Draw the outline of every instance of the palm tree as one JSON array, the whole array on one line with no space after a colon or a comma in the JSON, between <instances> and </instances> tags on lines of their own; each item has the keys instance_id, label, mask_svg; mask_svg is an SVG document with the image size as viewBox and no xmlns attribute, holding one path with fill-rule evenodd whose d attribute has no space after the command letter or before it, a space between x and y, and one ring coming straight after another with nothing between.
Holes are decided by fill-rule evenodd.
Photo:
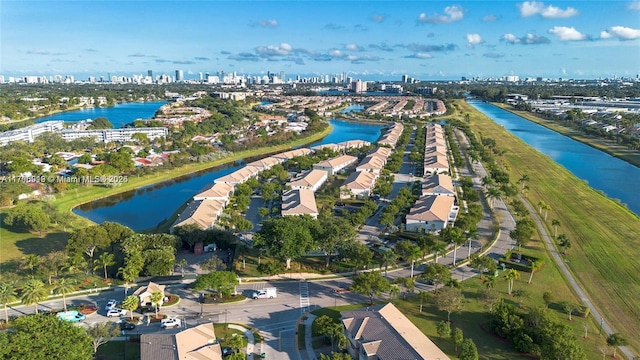
<instances>
[{"instance_id":1,"label":"palm tree","mask_svg":"<svg viewBox=\"0 0 640 360\"><path fill-rule=\"evenodd\" d=\"M495 277L491 276L487 276L482 281L486 288L490 291L492 290L495 284Z\"/></svg>"},{"instance_id":2,"label":"palm tree","mask_svg":"<svg viewBox=\"0 0 640 360\"><path fill-rule=\"evenodd\" d=\"M453 265L454 267L456 264L457 252L457 248L466 242L466 239L463 232L460 229L456 228L451 228L451 230L448 235L450 236L448 236L450 240L454 244Z\"/></svg>"},{"instance_id":3,"label":"palm tree","mask_svg":"<svg viewBox=\"0 0 640 360\"><path fill-rule=\"evenodd\" d=\"M75 280L68 278L60 278L57 283L54 289L54 293L62 295L64 311L67 311L66 298L66 294L73 292L76 289L75 284Z\"/></svg>"},{"instance_id":4,"label":"palm tree","mask_svg":"<svg viewBox=\"0 0 640 360\"><path fill-rule=\"evenodd\" d=\"M612 333L614 334L609 335L606 340L608 346L610 346L614 348L613 356L614 360L616 357L617 347L620 346L624 346L628 345L628 341L621 334L617 333Z\"/></svg>"},{"instance_id":5,"label":"palm tree","mask_svg":"<svg viewBox=\"0 0 640 360\"><path fill-rule=\"evenodd\" d=\"M383 266L385 270L385 276L389 275L388 274L387 270L389 266L394 266L396 261L397 257L396 253L391 249L382 252L381 255L381 266Z\"/></svg>"},{"instance_id":6,"label":"palm tree","mask_svg":"<svg viewBox=\"0 0 640 360\"><path fill-rule=\"evenodd\" d=\"M537 271L540 267L542 265L540 260L532 260L531 262L530 260L531 271L530 276L528 282L528 284L531 284L533 275L535 271Z\"/></svg>"},{"instance_id":7,"label":"palm tree","mask_svg":"<svg viewBox=\"0 0 640 360\"><path fill-rule=\"evenodd\" d=\"M115 259L115 255L110 253L104 252L100 254L100 255L94 262L95 265L94 270L96 270L102 268L104 272L104 278L106 281L108 277L107 272L107 267L112 266L116 264Z\"/></svg>"},{"instance_id":8,"label":"palm tree","mask_svg":"<svg viewBox=\"0 0 640 360\"><path fill-rule=\"evenodd\" d=\"M180 265L181 272L181 276L184 277L184 271L187 264L187 260L183 258L178 262L179 267Z\"/></svg>"},{"instance_id":9,"label":"palm tree","mask_svg":"<svg viewBox=\"0 0 640 360\"><path fill-rule=\"evenodd\" d=\"M570 248L571 248L571 243L567 236L563 233L562 233L558 235L557 239L559 247L563 250L563 253L566 253L566 250Z\"/></svg>"},{"instance_id":10,"label":"palm tree","mask_svg":"<svg viewBox=\"0 0 640 360\"><path fill-rule=\"evenodd\" d=\"M556 219L553 219L552 222L552 226L554 226L554 238L557 238L557 230L558 228L561 224L560 220Z\"/></svg>"},{"instance_id":11,"label":"palm tree","mask_svg":"<svg viewBox=\"0 0 640 360\"><path fill-rule=\"evenodd\" d=\"M543 210L545 210L544 216L544 220L546 223L548 212L553 209L552 208L549 204L544 204L544 206Z\"/></svg>"},{"instance_id":12,"label":"palm tree","mask_svg":"<svg viewBox=\"0 0 640 360\"><path fill-rule=\"evenodd\" d=\"M163 299L163 294L159 291L154 291L150 296L150 300L153 305L154 305L155 309L156 319L158 316L158 309Z\"/></svg>"},{"instance_id":13,"label":"palm tree","mask_svg":"<svg viewBox=\"0 0 640 360\"><path fill-rule=\"evenodd\" d=\"M434 255L434 263L437 263L439 256L443 256L447 254L446 253L447 248L446 244L438 240L436 240L431 247L431 250Z\"/></svg>"},{"instance_id":14,"label":"palm tree","mask_svg":"<svg viewBox=\"0 0 640 360\"><path fill-rule=\"evenodd\" d=\"M24 270L25 269L29 269L33 275L34 269L39 262L41 258L37 255L31 254L26 256L22 257L20 264L20 268Z\"/></svg>"},{"instance_id":15,"label":"palm tree","mask_svg":"<svg viewBox=\"0 0 640 360\"><path fill-rule=\"evenodd\" d=\"M0 286L0 303L2 303L4 307L5 313L5 324L9 323L8 322L8 316L7 305L17 300L15 288L14 286L8 283L2 283Z\"/></svg>"},{"instance_id":16,"label":"palm tree","mask_svg":"<svg viewBox=\"0 0 640 360\"><path fill-rule=\"evenodd\" d=\"M526 184L529 180L529 176L527 174L523 174L519 180L518 181L522 186L522 192L524 192L524 188Z\"/></svg>"},{"instance_id":17,"label":"palm tree","mask_svg":"<svg viewBox=\"0 0 640 360\"><path fill-rule=\"evenodd\" d=\"M479 235L479 233L477 227L474 226L474 227L468 230L467 234L469 242L468 251L468 255L467 259L469 259L471 258L471 254L472 240L477 239Z\"/></svg>"},{"instance_id":18,"label":"palm tree","mask_svg":"<svg viewBox=\"0 0 640 360\"><path fill-rule=\"evenodd\" d=\"M501 191L497 188L493 187L491 187L487 189L487 198L489 199L490 207L493 208L494 204L494 200L500 199L502 195Z\"/></svg>"},{"instance_id":19,"label":"palm tree","mask_svg":"<svg viewBox=\"0 0 640 360\"><path fill-rule=\"evenodd\" d=\"M504 278L507 280L508 284L508 295L512 295L512 294L514 279L519 279L520 277L520 273L514 269L509 269L505 275Z\"/></svg>"},{"instance_id":20,"label":"palm tree","mask_svg":"<svg viewBox=\"0 0 640 360\"><path fill-rule=\"evenodd\" d=\"M125 298L120 305L122 309L127 310L130 312L130 318L133 319L133 311L134 311L138 308L139 304L139 300L137 296L135 295L130 295Z\"/></svg>"},{"instance_id":21,"label":"palm tree","mask_svg":"<svg viewBox=\"0 0 640 360\"><path fill-rule=\"evenodd\" d=\"M482 185L486 187L487 187L491 186L495 184L495 182L491 177L487 176L486 176L482 178Z\"/></svg>"},{"instance_id":22,"label":"palm tree","mask_svg":"<svg viewBox=\"0 0 640 360\"><path fill-rule=\"evenodd\" d=\"M23 287L20 298L22 303L27 305L34 304L35 313L38 314L38 303L43 300L47 298L48 294L44 284L41 280L33 279L28 280Z\"/></svg>"},{"instance_id":23,"label":"palm tree","mask_svg":"<svg viewBox=\"0 0 640 360\"><path fill-rule=\"evenodd\" d=\"M542 215L542 210L545 208L546 204L543 200L540 200L537 205L538 207L538 211L539 215Z\"/></svg>"}]
</instances>

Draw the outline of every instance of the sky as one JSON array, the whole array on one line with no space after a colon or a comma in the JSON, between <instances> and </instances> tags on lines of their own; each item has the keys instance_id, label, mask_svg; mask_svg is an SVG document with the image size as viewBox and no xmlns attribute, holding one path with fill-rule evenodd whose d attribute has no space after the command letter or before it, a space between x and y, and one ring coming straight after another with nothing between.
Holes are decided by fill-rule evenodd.
<instances>
[{"instance_id":1,"label":"sky","mask_svg":"<svg viewBox=\"0 0 640 360\"><path fill-rule=\"evenodd\" d=\"M355 78L400 80L403 74L422 80L457 80L461 78L506 76L585 79L620 77L636 77L640 72L640 0L572 1L403 1L326 0L322 1L218 1L214 0L180 1L123 0L119 1L84 0L62 1L0 0L0 76L73 75L80 80L93 76L145 74L151 69L155 75L163 73L173 76L176 70L183 70L186 78L197 79L198 73L235 72L246 75L259 75L284 71L287 77L346 73Z\"/></svg>"}]
</instances>

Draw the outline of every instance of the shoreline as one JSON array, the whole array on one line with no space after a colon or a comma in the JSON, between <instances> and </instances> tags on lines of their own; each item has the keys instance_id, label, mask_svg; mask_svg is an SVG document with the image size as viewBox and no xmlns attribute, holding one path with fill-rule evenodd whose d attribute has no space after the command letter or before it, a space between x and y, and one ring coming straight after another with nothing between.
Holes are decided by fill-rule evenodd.
<instances>
[{"instance_id":1,"label":"shoreline","mask_svg":"<svg viewBox=\"0 0 640 360\"><path fill-rule=\"evenodd\" d=\"M526 112L515 110L503 104L493 102L489 102L494 106L542 126L548 129L598 150L602 151L610 155L637 167L640 167L640 153L633 153L633 151L627 149L615 150L609 143L596 138L589 137L579 134L575 135L575 130L556 123L538 117Z\"/></svg>"}]
</instances>

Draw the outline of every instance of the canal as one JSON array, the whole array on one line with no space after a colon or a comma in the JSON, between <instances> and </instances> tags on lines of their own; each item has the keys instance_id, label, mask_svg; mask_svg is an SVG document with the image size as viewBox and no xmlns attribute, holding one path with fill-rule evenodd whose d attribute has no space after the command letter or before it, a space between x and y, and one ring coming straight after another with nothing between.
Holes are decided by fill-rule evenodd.
<instances>
[{"instance_id":1,"label":"canal","mask_svg":"<svg viewBox=\"0 0 640 360\"><path fill-rule=\"evenodd\" d=\"M540 152L548 156L557 163L563 166L577 177L585 181L594 189L601 191L609 197L626 205L631 211L640 216L640 168L580 142L567 137L491 104L478 100L469 100L468 103L501 126Z\"/></svg>"}]
</instances>

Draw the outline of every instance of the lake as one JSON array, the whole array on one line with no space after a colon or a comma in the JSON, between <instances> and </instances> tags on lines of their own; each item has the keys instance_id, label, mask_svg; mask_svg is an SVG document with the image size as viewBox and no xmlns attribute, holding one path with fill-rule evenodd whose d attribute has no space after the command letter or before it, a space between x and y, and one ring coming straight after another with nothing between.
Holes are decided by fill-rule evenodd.
<instances>
[{"instance_id":1,"label":"lake","mask_svg":"<svg viewBox=\"0 0 640 360\"><path fill-rule=\"evenodd\" d=\"M67 112L60 113L36 119L37 123L54 120L62 120L66 122L77 122L82 120L93 119L100 117L105 117L113 124L115 128L119 128L138 119L151 119L159 108L167 102L134 102L130 103L117 104L111 107L86 108Z\"/></svg>"},{"instance_id":2,"label":"lake","mask_svg":"<svg viewBox=\"0 0 640 360\"><path fill-rule=\"evenodd\" d=\"M587 145L551 130L491 104L477 100L469 100L468 103L516 136L567 169L577 177L587 182L593 189L600 190L610 198L618 200L639 216L640 213L640 168Z\"/></svg>"}]
</instances>

